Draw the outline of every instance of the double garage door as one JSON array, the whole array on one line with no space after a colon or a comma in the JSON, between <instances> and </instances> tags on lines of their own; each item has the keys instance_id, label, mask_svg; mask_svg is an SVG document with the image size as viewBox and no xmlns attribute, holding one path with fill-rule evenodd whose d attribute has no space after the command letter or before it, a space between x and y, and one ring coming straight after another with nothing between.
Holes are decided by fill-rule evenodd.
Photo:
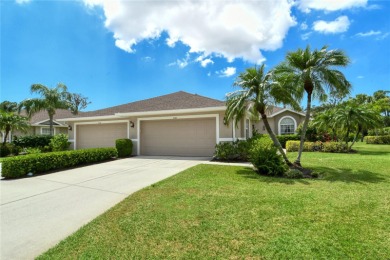
<instances>
[{"instance_id":1,"label":"double garage door","mask_svg":"<svg viewBox=\"0 0 390 260\"><path fill-rule=\"evenodd\" d=\"M140 128L140 155L161 155L184 156L212 156L215 149L216 139L216 122L215 118L198 118L194 119L158 120L150 120L141 121ZM127 123L118 123L116 124L82 125L77 126L77 149L96 147L111 147L115 146L115 140L119 138L127 138ZM129 131L135 130L134 128Z\"/></svg>"}]
</instances>

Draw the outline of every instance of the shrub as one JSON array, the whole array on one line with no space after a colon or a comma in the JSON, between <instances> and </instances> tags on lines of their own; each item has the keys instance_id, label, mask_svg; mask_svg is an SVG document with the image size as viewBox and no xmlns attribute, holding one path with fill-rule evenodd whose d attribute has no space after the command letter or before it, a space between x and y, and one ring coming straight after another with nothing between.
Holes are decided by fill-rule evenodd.
<instances>
[{"instance_id":1,"label":"shrub","mask_svg":"<svg viewBox=\"0 0 390 260\"><path fill-rule=\"evenodd\" d=\"M215 149L214 157L219 160L230 160L237 159L238 157L237 150L235 146L234 142L221 142L218 144L216 144Z\"/></svg>"},{"instance_id":2,"label":"shrub","mask_svg":"<svg viewBox=\"0 0 390 260\"><path fill-rule=\"evenodd\" d=\"M284 173L283 176L287 178L303 178L303 174L300 170L296 169L290 169Z\"/></svg>"},{"instance_id":3,"label":"shrub","mask_svg":"<svg viewBox=\"0 0 390 260\"><path fill-rule=\"evenodd\" d=\"M390 127L384 127L386 128L376 129L372 129L368 130L368 136L379 136L390 135Z\"/></svg>"},{"instance_id":4,"label":"shrub","mask_svg":"<svg viewBox=\"0 0 390 260\"><path fill-rule=\"evenodd\" d=\"M295 152L299 151L300 143L300 141L287 141L286 144L286 151L289 152Z\"/></svg>"},{"instance_id":5,"label":"shrub","mask_svg":"<svg viewBox=\"0 0 390 260\"><path fill-rule=\"evenodd\" d=\"M345 143L337 142L321 142L317 141L319 142L304 142L303 152L304 151L309 152L313 152L317 151L322 152L335 152L340 153L347 152L347 146ZM286 148L287 152L297 152L299 149L300 142L298 141L288 141L286 144Z\"/></svg>"},{"instance_id":6,"label":"shrub","mask_svg":"<svg viewBox=\"0 0 390 260\"><path fill-rule=\"evenodd\" d=\"M118 152L118 157L127 157L131 155L132 151L132 149L133 145L131 140L129 139L117 139L116 142L116 148Z\"/></svg>"},{"instance_id":7,"label":"shrub","mask_svg":"<svg viewBox=\"0 0 390 260\"><path fill-rule=\"evenodd\" d=\"M278 139L280 143L283 148L286 148L286 143L287 141L296 140L294 141L298 140L298 141L300 140L300 136L298 135L278 135L277 138Z\"/></svg>"},{"instance_id":8,"label":"shrub","mask_svg":"<svg viewBox=\"0 0 390 260\"><path fill-rule=\"evenodd\" d=\"M68 140L68 136L65 134L57 134L59 135L55 135L50 141L50 146L52 150L52 151L56 152L57 151L64 151L69 149L70 142Z\"/></svg>"},{"instance_id":9,"label":"shrub","mask_svg":"<svg viewBox=\"0 0 390 260\"><path fill-rule=\"evenodd\" d=\"M30 136L25 136L19 137L15 140L13 142L16 146L23 147L41 147L48 146L52 137L53 136L45 135L28 135Z\"/></svg>"},{"instance_id":10,"label":"shrub","mask_svg":"<svg viewBox=\"0 0 390 260\"><path fill-rule=\"evenodd\" d=\"M366 143L369 144L390 144L390 135L384 135L382 136L366 136L365 139Z\"/></svg>"},{"instance_id":11,"label":"shrub","mask_svg":"<svg viewBox=\"0 0 390 260\"><path fill-rule=\"evenodd\" d=\"M25 155L26 154L38 154L43 152L38 148L24 148Z\"/></svg>"},{"instance_id":12,"label":"shrub","mask_svg":"<svg viewBox=\"0 0 390 260\"><path fill-rule=\"evenodd\" d=\"M50 153L33 154L22 156L6 158L2 161L2 176L6 178L16 178L24 176L31 172L35 174L54 170L67 168L83 164L102 161L117 157L117 150L114 148L90 148L92 149L87 149L71 151L54 152Z\"/></svg>"},{"instance_id":13,"label":"shrub","mask_svg":"<svg viewBox=\"0 0 390 260\"><path fill-rule=\"evenodd\" d=\"M5 157L12 154L13 155L18 155L19 153L20 148L15 145L11 143L6 143L5 145L1 144L0 145L0 157Z\"/></svg>"},{"instance_id":14,"label":"shrub","mask_svg":"<svg viewBox=\"0 0 390 260\"><path fill-rule=\"evenodd\" d=\"M7 145L9 144L1 144L0 147L0 157L5 157L11 154L11 150L9 146Z\"/></svg>"},{"instance_id":15,"label":"shrub","mask_svg":"<svg viewBox=\"0 0 390 260\"><path fill-rule=\"evenodd\" d=\"M343 153L348 152L348 148L347 144L340 142L325 142L324 144L323 142L323 147L322 151L324 152L337 153Z\"/></svg>"},{"instance_id":16,"label":"shrub","mask_svg":"<svg viewBox=\"0 0 390 260\"><path fill-rule=\"evenodd\" d=\"M274 146L272 141L267 135L256 140L254 140L251 148L249 151L249 160L260 174L275 176L283 176L287 169L287 165L284 162L282 157L277 153L277 149Z\"/></svg>"}]
</instances>

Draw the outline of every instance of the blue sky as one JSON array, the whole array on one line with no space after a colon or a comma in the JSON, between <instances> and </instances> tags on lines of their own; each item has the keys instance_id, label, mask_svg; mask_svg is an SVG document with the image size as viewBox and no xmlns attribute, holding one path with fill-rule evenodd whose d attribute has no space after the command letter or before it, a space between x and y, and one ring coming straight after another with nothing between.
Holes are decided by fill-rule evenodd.
<instances>
[{"instance_id":1,"label":"blue sky","mask_svg":"<svg viewBox=\"0 0 390 260\"><path fill-rule=\"evenodd\" d=\"M53 88L59 82L66 84L71 92L82 93L92 102L86 110L99 109L182 90L223 100L226 93L234 90L232 84L237 75L248 67L264 62L269 69L283 60L286 53L310 44L312 48L319 48L326 44L331 49L343 49L353 62L343 71L353 85L353 94L364 93L370 94L379 89L390 89L390 1L344 0L325 0L321 1L299 0L293 2L285 0L263 1L216 1L212 3L207 1L107 1L103 0L55 1L18 0L14 1L1 1L1 63L0 74L1 100L20 101L31 96L29 92L30 85L37 82Z\"/></svg>"}]
</instances>

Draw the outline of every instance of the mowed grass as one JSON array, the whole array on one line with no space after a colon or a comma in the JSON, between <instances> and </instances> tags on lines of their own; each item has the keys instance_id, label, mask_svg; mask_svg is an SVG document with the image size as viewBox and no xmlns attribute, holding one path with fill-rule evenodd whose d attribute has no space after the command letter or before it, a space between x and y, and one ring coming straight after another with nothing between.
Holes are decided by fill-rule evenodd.
<instances>
[{"instance_id":1,"label":"mowed grass","mask_svg":"<svg viewBox=\"0 0 390 260\"><path fill-rule=\"evenodd\" d=\"M323 175L320 179L291 180L259 176L249 168L243 167L208 165L199 165L134 194L69 237L40 257L40 259L108 259L151 258L170 259L174 258L189 259L384 259L390 259L390 145L367 145L359 143L356 147L360 153L351 154L304 153L302 163ZM290 157L295 158L296 154L291 152Z\"/></svg>"}]
</instances>

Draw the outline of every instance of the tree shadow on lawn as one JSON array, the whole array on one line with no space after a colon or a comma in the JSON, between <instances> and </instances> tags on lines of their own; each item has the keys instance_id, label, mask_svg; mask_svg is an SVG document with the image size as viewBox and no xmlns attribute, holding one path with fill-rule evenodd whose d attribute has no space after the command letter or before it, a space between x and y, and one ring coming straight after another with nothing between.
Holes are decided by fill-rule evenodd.
<instances>
[{"instance_id":1,"label":"tree shadow on lawn","mask_svg":"<svg viewBox=\"0 0 390 260\"><path fill-rule=\"evenodd\" d=\"M316 167L312 169L322 175L321 180L332 182L358 183L361 184L377 183L384 182L389 182L390 180L389 176L365 170L361 170L355 171L351 169L343 168Z\"/></svg>"},{"instance_id":2,"label":"tree shadow on lawn","mask_svg":"<svg viewBox=\"0 0 390 260\"><path fill-rule=\"evenodd\" d=\"M247 178L252 179L256 179L261 182L268 183L281 183L289 185L297 184L301 184L310 185L312 180L315 181L342 182L349 183L368 184L373 183L390 182L390 176L380 174L364 170L365 171L353 171L352 169L338 168L319 167L311 168L313 171L319 173L319 178L315 178L311 179L307 178L295 179L291 179L280 177L276 177L261 175L257 174L252 168L247 167L247 168L239 170L236 173L241 176Z\"/></svg>"}]
</instances>

